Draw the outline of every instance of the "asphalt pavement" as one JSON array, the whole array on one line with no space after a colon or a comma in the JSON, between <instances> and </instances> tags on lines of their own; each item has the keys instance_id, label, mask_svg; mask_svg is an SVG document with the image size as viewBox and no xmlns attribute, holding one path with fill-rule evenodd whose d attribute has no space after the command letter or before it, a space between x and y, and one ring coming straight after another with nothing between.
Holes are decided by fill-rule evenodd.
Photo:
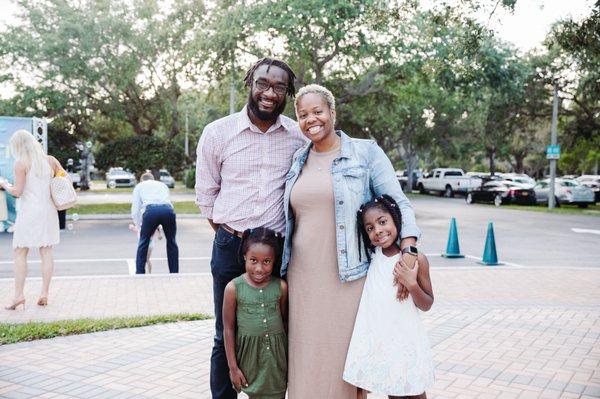
<instances>
[{"instance_id":1,"label":"asphalt pavement","mask_svg":"<svg viewBox=\"0 0 600 399\"><path fill-rule=\"evenodd\" d=\"M433 266L452 267L456 262L435 256L445 251L451 217L456 217L461 252L474 261L482 256L485 243L488 223L493 221L497 251L500 261L507 263L509 267L600 267L600 217L589 215L550 214L542 212L525 211L479 204L467 205L461 197L452 199L418 195L411 198L417 217L417 222L423 233L419 246L422 251L434 257ZM55 247L55 276L106 275L121 275L133 273L137 237L128 230L129 220L116 220L80 220L72 223L74 229L61 232L61 244ZM210 271L209 261L214 234L206 221L198 217L182 217L178 219L177 238L180 250L180 272L185 273L202 273ZM0 236L0 278L12 278L11 235L2 232ZM153 254L155 273L167 273L165 240L156 242ZM39 267L36 267L37 251L32 251L31 258L30 276L39 276ZM128 195L118 193L111 196L123 196Z\"/></svg>"}]
</instances>

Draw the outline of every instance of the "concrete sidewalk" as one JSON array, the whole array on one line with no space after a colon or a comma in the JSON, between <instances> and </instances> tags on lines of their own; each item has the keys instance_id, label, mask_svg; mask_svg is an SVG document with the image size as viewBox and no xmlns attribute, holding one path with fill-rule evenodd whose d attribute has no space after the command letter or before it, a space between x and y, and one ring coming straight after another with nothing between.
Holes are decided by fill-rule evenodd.
<instances>
[{"instance_id":1,"label":"concrete sidewalk","mask_svg":"<svg viewBox=\"0 0 600 399\"><path fill-rule=\"evenodd\" d=\"M424 314L437 367L435 385L427 394L433 398L598 398L600 392L600 269L584 268L531 268L474 266L476 262L467 259L458 261L459 267L433 267L432 276L436 299L433 310ZM208 373L214 321L208 320L104 332L10 345L0 346L0 398L209 398ZM116 316L181 312L212 312L211 278L208 274L171 276L167 275L79 278L56 278L53 282L48 308L39 308L35 304L40 279L27 281L27 309L15 311L0 310L0 323L88 317L97 318ZM0 300L2 304L10 302L12 280L0 280Z\"/></svg>"}]
</instances>

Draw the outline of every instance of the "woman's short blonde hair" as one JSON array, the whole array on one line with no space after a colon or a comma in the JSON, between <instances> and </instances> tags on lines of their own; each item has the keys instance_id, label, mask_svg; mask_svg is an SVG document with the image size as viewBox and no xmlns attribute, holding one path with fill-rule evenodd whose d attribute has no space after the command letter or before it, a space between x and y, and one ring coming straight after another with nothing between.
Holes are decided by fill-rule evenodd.
<instances>
[{"instance_id":1,"label":"woman's short blonde hair","mask_svg":"<svg viewBox=\"0 0 600 399\"><path fill-rule=\"evenodd\" d=\"M296 95L295 102L294 104L296 109L299 101L301 97L307 94L318 94L324 99L328 106L331 112L335 112L335 98L331 91L324 87L316 84L310 84L301 88Z\"/></svg>"}]
</instances>

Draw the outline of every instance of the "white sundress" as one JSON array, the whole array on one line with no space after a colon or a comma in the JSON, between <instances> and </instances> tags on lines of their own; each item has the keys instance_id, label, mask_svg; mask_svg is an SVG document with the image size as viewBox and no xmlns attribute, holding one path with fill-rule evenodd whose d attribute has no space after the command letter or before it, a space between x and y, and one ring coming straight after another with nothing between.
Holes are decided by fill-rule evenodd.
<instances>
[{"instance_id":1,"label":"white sundress","mask_svg":"<svg viewBox=\"0 0 600 399\"><path fill-rule=\"evenodd\" d=\"M21 247L36 248L57 245L60 240L58 214L51 197L50 186L50 182L54 172L48 163L41 176L37 176L33 171L28 171L26 175L26 181L22 195L17 200L17 213L13 237L13 248Z\"/></svg>"},{"instance_id":2,"label":"white sundress","mask_svg":"<svg viewBox=\"0 0 600 399\"><path fill-rule=\"evenodd\" d=\"M415 306L411 296L401 302L396 299L397 286L393 285L393 269L400 256L386 257L378 246L367 275L346 360L343 379L349 383L375 393L397 396L418 395L434 384L434 367L428 337L420 316L420 310Z\"/></svg>"}]
</instances>

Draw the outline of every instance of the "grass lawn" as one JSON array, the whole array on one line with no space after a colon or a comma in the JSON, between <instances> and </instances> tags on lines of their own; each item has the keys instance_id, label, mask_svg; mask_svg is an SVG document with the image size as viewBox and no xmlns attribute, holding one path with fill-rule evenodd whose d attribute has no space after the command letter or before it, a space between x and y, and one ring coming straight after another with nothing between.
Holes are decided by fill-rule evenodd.
<instances>
[{"instance_id":1,"label":"grass lawn","mask_svg":"<svg viewBox=\"0 0 600 399\"><path fill-rule=\"evenodd\" d=\"M129 214L131 211L131 204L127 203L102 203L98 204L79 204L69 210L68 214L72 215L76 213L80 215L107 214ZM199 213L199 210L193 201L182 201L178 202L172 202L176 213L183 214L192 214Z\"/></svg>"},{"instance_id":2,"label":"grass lawn","mask_svg":"<svg viewBox=\"0 0 600 399\"><path fill-rule=\"evenodd\" d=\"M11 324L0 324L0 345L58 337L118 329L139 327L151 325L186 321L203 320L213 318L203 314L195 313L193 314L174 314L154 316L120 317L116 318L96 319L85 319L67 320L51 322L35 322Z\"/></svg>"},{"instance_id":3,"label":"grass lawn","mask_svg":"<svg viewBox=\"0 0 600 399\"><path fill-rule=\"evenodd\" d=\"M112 189L106 188L106 180L92 180L92 188L88 191L95 193L131 193L135 187L119 187ZM195 193L194 189L186 188L182 181L176 181L174 188L170 189L170 193Z\"/></svg>"}]
</instances>

